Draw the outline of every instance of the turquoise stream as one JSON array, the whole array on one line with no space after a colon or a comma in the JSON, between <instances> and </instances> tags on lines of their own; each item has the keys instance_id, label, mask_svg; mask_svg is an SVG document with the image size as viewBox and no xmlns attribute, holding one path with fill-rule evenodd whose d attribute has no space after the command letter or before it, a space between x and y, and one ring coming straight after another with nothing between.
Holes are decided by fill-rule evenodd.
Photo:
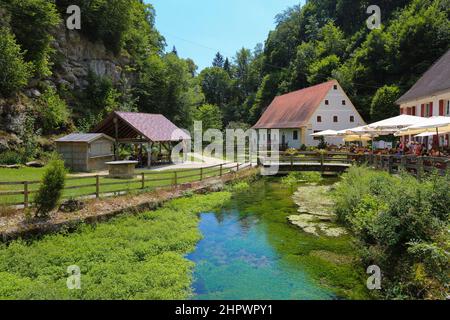
<instances>
[{"instance_id":1,"label":"turquoise stream","mask_svg":"<svg viewBox=\"0 0 450 320\"><path fill-rule=\"evenodd\" d=\"M306 300L313 299L333 299L337 298L331 289L327 289L312 279L298 258L313 249L329 249L323 242L303 233L298 229L289 225L286 219L289 215L295 214L297 209L291 198L291 191L274 180L263 180L252 184L250 190L236 193L228 206L217 213L201 213L200 229L203 236L195 251L187 257L196 264L194 272L194 299L275 299L279 300L290 299Z\"/></svg>"}]
</instances>

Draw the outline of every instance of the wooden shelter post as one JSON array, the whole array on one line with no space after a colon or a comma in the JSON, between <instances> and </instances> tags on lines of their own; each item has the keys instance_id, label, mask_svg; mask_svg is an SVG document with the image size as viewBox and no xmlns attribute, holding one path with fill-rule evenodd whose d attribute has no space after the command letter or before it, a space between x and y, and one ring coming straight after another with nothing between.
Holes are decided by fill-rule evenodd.
<instances>
[{"instance_id":1,"label":"wooden shelter post","mask_svg":"<svg viewBox=\"0 0 450 320\"><path fill-rule=\"evenodd\" d=\"M115 145L114 149L115 149L114 157L116 161L119 159L119 137L118 120L116 116L113 121L114 122L115 138Z\"/></svg>"},{"instance_id":2,"label":"wooden shelter post","mask_svg":"<svg viewBox=\"0 0 450 320\"><path fill-rule=\"evenodd\" d=\"M152 150L153 144L151 141L150 144L149 142L147 146L148 160L147 166L150 170L151 167L152 157Z\"/></svg>"}]
</instances>

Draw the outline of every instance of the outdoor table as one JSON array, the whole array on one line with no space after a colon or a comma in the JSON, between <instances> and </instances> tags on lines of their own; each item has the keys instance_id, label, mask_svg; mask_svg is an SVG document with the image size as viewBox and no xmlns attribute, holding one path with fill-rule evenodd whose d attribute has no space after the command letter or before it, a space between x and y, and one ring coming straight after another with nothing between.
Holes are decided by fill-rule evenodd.
<instances>
[{"instance_id":1,"label":"outdoor table","mask_svg":"<svg viewBox=\"0 0 450 320\"><path fill-rule=\"evenodd\" d=\"M108 166L109 172L109 177L114 178L126 178L130 179L134 177L135 173L135 168L138 163L138 161L114 161L110 162L107 162L106 165Z\"/></svg>"}]
</instances>

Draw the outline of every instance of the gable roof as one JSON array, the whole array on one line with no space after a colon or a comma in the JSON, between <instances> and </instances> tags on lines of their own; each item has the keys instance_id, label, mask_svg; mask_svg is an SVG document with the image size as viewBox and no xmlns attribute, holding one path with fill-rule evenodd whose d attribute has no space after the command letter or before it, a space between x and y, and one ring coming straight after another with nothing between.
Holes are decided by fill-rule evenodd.
<instances>
[{"instance_id":1,"label":"gable roof","mask_svg":"<svg viewBox=\"0 0 450 320\"><path fill-rule=\"evenodd\" d=\"M330 81L290 93L276 97L269 106L254 127L254 129L297 128L302 126L306 126L309 120L327 94L334 85L339 83L335 80L330 80Z\"/></svg>"},{"instance_id":2,"label":"gable roof","mask_svg":"<svg viewBox=\"0 0 450 320\"><path fill-rule=\"evenodd\" d=\"M425 73L413 86L413 87L397 100L397 104L400 104L414 100L437 94L445 90L450 89L450 49L445 54L428 69Z\"/></svg>"},{"instance_id":3,"label":"gable roof","mask_svg":"<svg viewBox=\"0 0 450 320\"><path fill-rule=\"evenodd\" d=\"M90 143L95 141L101 138L105 138L109 140L114 141L114 139L102 133L73 133L58 139L54 141L57 142L61 142L82 143Z\"/></svg>"},{"instance_id":4,"label":"gable roof","mask_svg":"<svg viewBox=\"0 0 450 320\"><path fill-rule=\"evenodd\" d=\"M189 134L185 133L169 120L161 114L131 113L133 112L113 112L101 123L96 127L94 131L104 133L115 137L115 130L114 119L118 118L119 139L135 139L142 137L153 142L163 142L187 140L191 139Z\"/></svg>"}]
</instances>

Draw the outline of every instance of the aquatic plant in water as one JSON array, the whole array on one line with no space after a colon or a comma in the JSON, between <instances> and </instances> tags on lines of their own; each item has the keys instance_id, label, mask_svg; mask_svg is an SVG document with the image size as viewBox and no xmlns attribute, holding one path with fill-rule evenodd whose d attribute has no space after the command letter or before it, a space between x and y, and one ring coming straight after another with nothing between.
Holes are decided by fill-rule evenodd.
<instances>
[{"instance_id":1,"label":"aquatic plant in water","mask_svg":"<svg viewBox=\"0 0 450 320\"><path fill-rule=\"evenodd\" d=\"M282 178L281 181L284 185L292 186L296 186L302 183L318 183L322 181L323 179L321 173L317 172L290 172L287 176Z\"/></svg>"},{"instance_id":2,"label":"aquatic plant in water","mask_svg":"<svg viewBox=\"0 0 450 320\"><path fill-rule=\"evenodd\" d=\"M301 185L293 196L294 201L298 206L299 215L292 215L288 217L289 222L299 227L305 232L318 236L323 235L330 237L338 237L347 233L344 228L336 226L335 222L336 217L333 211L333 200L330 195L331 186L311 185Z\"/></svg>"}]
</instances>

